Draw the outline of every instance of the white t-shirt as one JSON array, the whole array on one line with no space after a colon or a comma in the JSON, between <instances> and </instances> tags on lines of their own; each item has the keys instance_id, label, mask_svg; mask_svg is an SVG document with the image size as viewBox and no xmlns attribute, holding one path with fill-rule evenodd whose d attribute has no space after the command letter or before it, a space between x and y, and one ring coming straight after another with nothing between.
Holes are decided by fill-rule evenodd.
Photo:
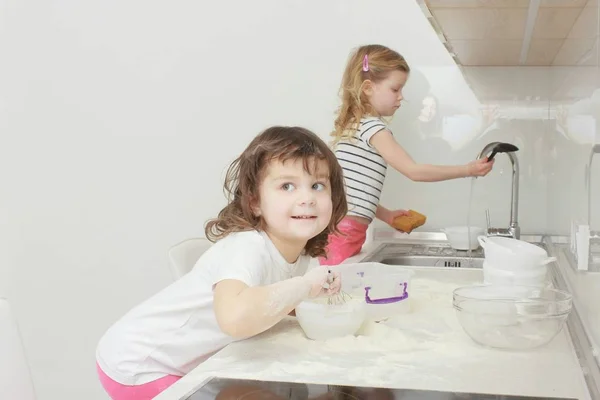
<instances>
[{"instance_id":1,"label":"white t-shirt","mask_svg":"<svg viewBox=\"0 0 600 400\"><path fill-rule=\"evenodd\" d=\"M100 340L96 353L97 362L105 374L115 381L125 385L138 385L153 381L168 374L183 376L216 352L235 340L220 330L213 309L213 286L221 280L230 279L240 280L251 287L267 285L305 274L311 258L303 255L293 264L287 263L265 232L247 231L232 234L214 244L203 255L190 272L132 310L113 325Z\"/></svg>"}]
</instances>

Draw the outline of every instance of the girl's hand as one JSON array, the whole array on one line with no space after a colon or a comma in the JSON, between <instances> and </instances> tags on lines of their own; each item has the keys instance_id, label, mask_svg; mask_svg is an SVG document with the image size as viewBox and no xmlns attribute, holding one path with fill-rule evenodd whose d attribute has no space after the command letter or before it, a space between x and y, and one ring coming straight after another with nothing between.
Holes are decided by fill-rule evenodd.
<instances>
[{"instance_id":1,"label":"girl's hand","mask_svg":"<svg viewBox=\"0 0 600 400\"><path fill-rule=\"evenodd\" d=\"M310 298L314 298L326 295L330 296L339 293L341 286L341 277L339 273L327 266L316 266L307 271L303 277L303 280L309 284L310 288L308 296Z\"/></svg>"},{"instance_id":2,"label":"girl's hand","mask_svg":"<svg viewBox=\"0 0 600 400\"><path fill-rule=\"evenodd\" d=\"M386 218L385 222L389 225L393 227L393 223L394 219L400 216L406 216L410 215L408 211L406 210L401 209L397 210L390 210L389 213Z\"/></svg>"},{"instance_id":3,"label":"girl's hand","mask_svg":"<svg viewBox=\"0 0 600 400\"><path fill-rule=\"evenodd\" d=\"M481 158L481 159L470 162L467 166L467 177L478 177L487 175L492 169L495 160L489 161L485 158Z\"/></svg>"}]
</instances>

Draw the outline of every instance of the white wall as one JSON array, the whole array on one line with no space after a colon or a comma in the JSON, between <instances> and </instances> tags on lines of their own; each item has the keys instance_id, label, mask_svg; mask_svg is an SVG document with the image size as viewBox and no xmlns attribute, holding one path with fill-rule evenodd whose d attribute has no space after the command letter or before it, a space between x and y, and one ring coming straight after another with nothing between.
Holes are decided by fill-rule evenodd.
<instances>
[{"instance_id":1,"label":"white wall","mask_svg":"<svg viewBox=\"0 0 600 400\"><path fill-rule=\"evenodd\" d=\"M0 6L0 183L0 291L11 299L18 319L40 399L106 398L95 377L94 352L97 341L106 328L128 309L170 282L166 257L167 248L183 238L203 235L203 223L225 205L221 190L223 170L257 132L273 124L300 124L326 137L331 128L341 73L351 47L371 42L385 44L403 53L415 71L422 71L445 106L451 105L454 114L470 113L476 118L480 103L412 1L306 0L280 0L199 2L195 1L4 1ZM384 203L426 211L431 228L464 223L468 181L416 185L391 172L384 198ZM415 72L407 104L392 123L398 138L420 162L468 162L486 141L504 136L500 133L475 140L476 129L450 137L456 151L446 154L441 142L436 153L431 142L423 144L410 128L420 107L415 100L426 88ZM507 164L500 156L493 176L477 181L477 219L482 205L489 203L494 221L499 226L507 219L508 192ZM526 178L532 189L523 191L522 199L539 199L527 206L522 204L521 223L530 230L544 229L549 206L542 194L549 190L535 173ZM516 123L518 135L529 135L529 125ZM544 129L536 128L534 135L544 135ZM466 125L468 118L454 121Z\"/></svg>"},{"instance_id":2,"label":"white wall","mask_svg":"<svg viewBox=\"0 0 600 400\"><path fill-rule=\"evenodd\" d=\"M331 128L341 73L351 47L372 42L384 43L405 53L409 60L420 58L429 63L450 63L424 19L415 19L419 8L411 1L294 1L262 0L258 2L136 1L6 1L1 4L0 45L0 125L2 136L0 151L1 194L0 199L0 290L12 300L40 399L105 398L95 376L94 351L98 338L110 324L131 307L170 282L165 251L182 238L203 234L203 223L225 205L221 189L223 169L261 129L273 124L301 124L326 136Z\"/></svg>"}]
</instances>

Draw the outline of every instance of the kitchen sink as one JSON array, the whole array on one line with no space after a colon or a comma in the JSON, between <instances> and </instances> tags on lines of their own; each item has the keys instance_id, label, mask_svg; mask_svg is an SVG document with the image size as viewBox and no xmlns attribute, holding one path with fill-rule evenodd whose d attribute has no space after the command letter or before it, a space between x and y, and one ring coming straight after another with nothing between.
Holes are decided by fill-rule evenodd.
<instances>
[{"instance_id":1,"label":"kitchen sink","mask_svg":"<svg viewBox=\"0 0 600 400\"><path fill-rule=\"evenodd\" d=\"M376 262L389 265L417 266L430 267L465 268L483 268L484 254L482 247L474 250L470 253L466 251L452 249L446 241L432 241L430 242L408 243L401 243L395 242L382 244L360 262ZM544 244L538 243L532 243L544 248Z\"/></svg>"},{"instance_id":2,"label":"kitchen sink","mask_svg":"<svg viewBox=\"0 0 600 400\"><path fill-rule=\"evenodd\" d=\"M451 268L482 268L483 264L483 258L472 258L447 257L425 256L389 256L381 259L379 262L383 264L393 265L414 266L448 267Z\"/></svg>"},{"instance_id":3,"label":"kitchen sink","mask_svg":"<svg viewBox=\"0 0 600 400\"><path fill-rule=\"evenodd\" d=\"M377 248L361 262L376 262L391 265L420 266L458 268L482 268L484 259L484 254L482 249L473 250L470 254L466 251L452 249L446 242L432 242L430 243L384 243Z\"/></svg>"}]
</instances>

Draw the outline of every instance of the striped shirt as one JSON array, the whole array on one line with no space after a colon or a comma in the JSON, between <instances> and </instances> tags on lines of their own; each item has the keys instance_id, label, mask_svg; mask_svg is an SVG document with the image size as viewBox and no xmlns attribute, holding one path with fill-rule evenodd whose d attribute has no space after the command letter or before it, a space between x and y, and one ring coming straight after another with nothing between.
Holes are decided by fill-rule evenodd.
<instances>
[{"instance_id":1,"label":"striped shirt","mask_svg":"<svg viewBox=\"0 0 600 400\"><path fill-rule=\"evenodd\" d=\"M387 164L383 158L370 143L370 139L378 132L388 127L380 118L372 117L366 117L361 119L360 125L351 140L344 139L337 143L335 149L335 154L343 171L347 195L348 215L355 215L373 220L376 214L387 169Z\"/></svg>"}]
</instances>

